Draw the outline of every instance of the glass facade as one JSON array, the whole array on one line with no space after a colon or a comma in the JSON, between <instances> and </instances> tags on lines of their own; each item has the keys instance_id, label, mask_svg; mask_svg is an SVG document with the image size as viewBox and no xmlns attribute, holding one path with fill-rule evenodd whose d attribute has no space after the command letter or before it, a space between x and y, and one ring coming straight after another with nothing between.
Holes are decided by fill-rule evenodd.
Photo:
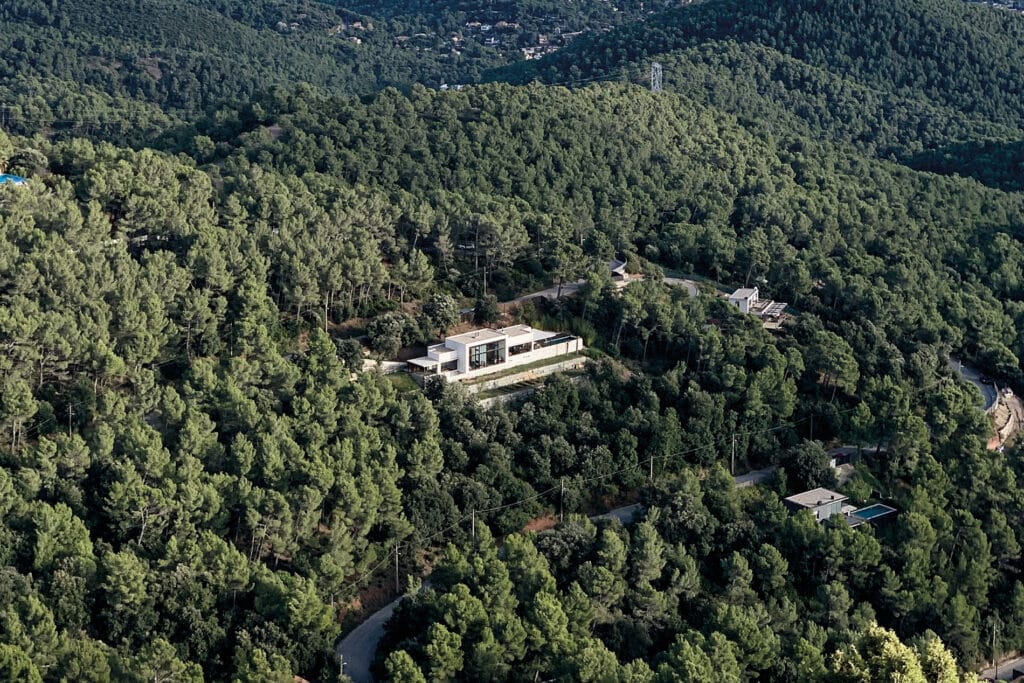
<instances>
[{"instance_id":1,"label":"glass facade","mask_svg":"<svg viewBox=\"0 0 1024 683\"><path fill-rule=\"evenodd\" d=\"M499 340L497 341L472 347L469 349L469 366L471 370L495 365L504 362L505 356L505 340Z\"/></svg>"},{"instance_id":2,"label":"glass facade","mask_svg":"<svg viewBox=\"0 0 1024 683\"><path fill-rule=\"evenodd\" d=\"M510 347L509 350L509 355L517 355L523 353L530 352L533 348L533 342L522 344Z\"/></svg>"}]
</instances>

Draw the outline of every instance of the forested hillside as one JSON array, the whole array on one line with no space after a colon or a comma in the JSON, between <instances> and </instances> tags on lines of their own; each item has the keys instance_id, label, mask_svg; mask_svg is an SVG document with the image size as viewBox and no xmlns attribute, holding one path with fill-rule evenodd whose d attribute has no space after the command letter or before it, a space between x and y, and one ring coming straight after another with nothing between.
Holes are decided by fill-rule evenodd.
<instances>
[{"instance_id":1,"label":"forested hillside","mask_svg":"<svg viewBox=\"0 0 1024 683\"><path fill-rule=\"evenodd\" d=\"M52 3L41 0L19 0L0 7L0 93L4 101L3 119L8 129L20 132L69 129L78 134L96 134L115 139L148 140L166 121L157 110L189 122L221 104L242 102L271 86L305 82L332 91L367 94L385 85L470 80L478 69L503 62L496 51L489 58L481 46L468 45L463 53L424 51L398 44L386 25L373 27L370 18L336 12L332 6L314 2L298 8L292 2L212 2L205 0L144 0L140 2L96 2ZM357 30L350 26L361 18L367 24Z\"/></svg>"},{"instance_id":2,"label":"forested hillside","mask_svg":"<svg viewBox=\"0 0 1024 683\"><path fill-rule=\"evenodd\" d=\"M381 680L955 682L996 654L1024 649L1022 447L986 450L991 428L974 390L949 368L954 354L1018 393L1024 390L1024 197L1019 190L1021 18L948 0L711 2L690 6L519 1L313 4L266 0L144 0L115 3L17 0L0 9L0 173L0 235L0 679L24 681L333 681L342 677L334 645L397 581L408 588L373 663ZM418 353L458 323L462 307L482 326L518 322L581 335L591 363L574 377L554 376L508 404L485 409L463 386L414 383L364 368L364 361ZM600 36L580 36L551 58L491 75L563 85L493 83L443 91L414 83L466 82L508 61L520 45L483 44L503 17L506 38L532 42L552 16L562 32L613 28ZM882 502L896 510L887 525L854 527L786 509L781 498L819 485L837 489L856 506ZM791 319L774 334L713 292L751 285L791 306ZM574 295L512 307L497 302L569 282ZM586 517L631 502L645 509L632 525ZM862 456L838 481L828 449L844 443ZM739 490L730 474L777 466L760 485ZM665 93L641 86L654 56L665 66ZM620 257L637 281L618 289L606 264ZM663 283L664 273L702 280L703 294Z\"/></svg>"},{"instance_id":3,"label":"forested hillside","mask_svg":"<svg viewBox=\"0 0 1024 683\"><path fill-rule=\"evenodd\" d=\"M0 7L0 121L6 130L22 133L96 135L104 139L150 144L173 123L189 123L225 104L234 107L275 86L307 83L330 92L368 94L387 86L474 82L483 70L523 58L520 50L551 34L552 46L562 42L556 35L602 29L635 18L640 12L614 12L601 0L577 3L572 12L555 12L545 3L470 3L442 10L430 3L402 10L383 4L218 0L142 0L134 2L15 0ZM506 17L510 26L488 32L466 26L467 19L493 16Z\"/></svg>"},{"instance_id":4,"label":"forested hillside","mask_svg":"<svg viewBox=\"0 0 1024 683\"><path fill-rule=\"evenodd\" d=\"M873 3L778 1L754 5L726 0L664 11L651 20L590 37L540 61L512 65L488 76L521 84L536 78L555 83L612 79L646 81L652 60L663 63L666 88L737 115L743 124L765 136L793 135L822 138L883 158L895 157L921 169L974 175L985 181L1014 174L1014 167L981 170L953 146L962 142L969 148L997 141L1018 141L1024 138L1021 87L1016 68L1024 56L1024 20L1019 15L953 0L921 0ZM958 155L955 163L935 163L935 156L915 157L921 150L935 150L945 159Z\"/></svg>"},{"instance_id":5,"label":"forested hillside","mask_svg":"<svg viewBox=\"0 0 1024 683\"><path fill-rule=\"evenodd\" d=\"M774 0L753 5L737 0L725 0L698 4L658 14L658 21L641 23L581 41L571 49L551 56L536 65L525 65L525 75L589 77L678 49L695 46L714 39L766 46L799 60L885 90L926 98L934 104L982 114L987 118L1017 126L1022 123L1021 85L1015 67L1024 51L1024 21L1018 15L953 0L914 0L910 2L842 2L831 0Z\"/></svg>"},{"instance_id":6,"label":"forested hillside","mask_svg":"<svg viewBox=\"0 0 1024 683\"><path fill-rule=\"evenodd\" d=\"M485 267L463 276L446 270L466 292L482 285L486 274L494 286L521 287L530 268L500 268L531 256L541 268L571 276L583 255L607 258L624 250L667 266L742 284L763 276L774 296L801 304L836 322L862 314L896 340L917 338L923 327L934 331L934 338L1016 375L1014 355L1024 351L1015 327L1021 323L1019 259L1020 195L991 191L970 182L915 173L897 165L851 157L805 139L790 140L780 147L758 138L726 116L666 92L657 97L637 88L608 85L571 92L562 88L494 86L449 94L415 88L410 97L387 91L367 104L336 98L311 107L310 95L260 102L265 122L281 128L276 140L256 121L252 131L208 147L229 150L229 164L266 163L290 173L321 173L381 189L397 205L415 207L416 220L403 223L407 242L433 245L441 261L453 259L452 245L485 237L492 251ZM304 306L319 310L322 296L310 291Z\"/></svg>"}]
</instances>

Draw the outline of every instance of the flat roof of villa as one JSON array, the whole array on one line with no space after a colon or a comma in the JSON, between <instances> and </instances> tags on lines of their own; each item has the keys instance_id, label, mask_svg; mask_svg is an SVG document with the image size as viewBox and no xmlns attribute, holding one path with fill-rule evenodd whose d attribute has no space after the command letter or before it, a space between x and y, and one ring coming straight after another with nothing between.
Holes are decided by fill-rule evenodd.
<instances>
[{"instance_id":1,"label":"flat roof of villa","mask_svg":"<svg viewBox=\"0 0 1024 683\"><path fill-rule=\"evenodd\" d=\"M500 328L497 331L509 336L519 336L527 334L531 334L535 331L531 326L522 324L516 324L508 327Z\"/></svg>"},{"instance_id":2,"label":"flat roof of villa","mask_svg":"<svg viewBox=\"0 0 1024 683\"><path fill-rule=\"evenodd\" d=\"M451 341L459 344L468 345L477 342L494 341L506 338L506 334L494 329L484 328L452 336L446 338L446 342Z\"/></svg>"},{"instance_id":3,"label":"flat roof of villa","mask_svg":"<svg viewBox=\"0 0 1024 683\"><path fill-rule=\"evenodd\" d=\"M828 489L819 487L811 490L796 494L785 499L786 501L802 507L811 508L817 507L824 504L836 501L845 501L847 496Z\"/></svg>"},{"instance_id":4,"label":"flat roof of villa","mask_svg":"<svg viewBox=\"0 0 1024 683\"><path fill-rule=\"evenodd\" d=\"M730 296L731 299L739 299L748 298L752 296L756 293L756 288L741 288L734 291Z\"/></svg>"}]
</instances>

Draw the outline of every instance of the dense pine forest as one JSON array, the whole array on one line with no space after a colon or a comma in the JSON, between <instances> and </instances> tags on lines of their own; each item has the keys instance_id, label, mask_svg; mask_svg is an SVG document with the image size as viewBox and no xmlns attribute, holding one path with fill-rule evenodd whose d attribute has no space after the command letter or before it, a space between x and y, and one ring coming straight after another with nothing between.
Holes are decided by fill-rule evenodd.
<instances>
[{"instance_id":1,"label":"dense pine forest","mask_svg":"<svg viewBox=\"0 0 1024 683\"><path fill-rule=\"evenodd\" d=\"M0 186L0 679L30 681L347 681L336 643L385 602L404 593L371 661L375 678L396 681L966 681L995 657L1024 649L1022 449L1012 441L988 449L993 425L949 361L963 359L1001 386L1024 392L1024 195L1019 181L1024 122L1019 79L1024 18L955 0L642 3L509 1L341 3L221 0L127 0L113 3L18 0L0 7L0 172L17 176ZM425 385L369 367L436 342L450 329L516 323L578 334L587 345L585 370L550 377L516 400L489 407L459 383ZM861 506L880 502L896 510L887 524L851 526L788 509L781 499L821 485ZM753 285L791 308L782 330L770 331L715 293ZM541 60L522 60L517 52L552 29L578 35ZM503 20L511 43L488 45L466 25ZM531 291L571 283L571 296L501 305ZM838 480L828 453L843 444L861 456ZM608 261L622 259L636 282L620 289L609 274ZM642 506L634 521L595 516L628 503ZM732 474L773 468L758 485L738 488ZM645 87L652 60L664 66L664 91ZM699 296L662 282L665 275L702 282Z\"/></svg>"}]
</instances>

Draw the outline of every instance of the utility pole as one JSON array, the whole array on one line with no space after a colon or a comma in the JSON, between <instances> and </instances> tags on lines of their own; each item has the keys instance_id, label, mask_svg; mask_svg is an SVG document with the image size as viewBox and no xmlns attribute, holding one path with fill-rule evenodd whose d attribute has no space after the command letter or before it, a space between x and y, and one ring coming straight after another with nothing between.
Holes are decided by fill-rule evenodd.
<instances>
[{"instance_id":1,"label":"utility pole","mask_svg":"<svg viewBox=\"0 0 1024 683\"><path fill-rule=\"evenodd\" d=\"M471 512L471 527L472 539L474 543L476 539L475 528L475 507Z\"/></svg>"},{"instance_id":2,"label":"utility pole","mask_svg":"<svg viewBox=\"0 0 1024 683\"><path fill-rule=\"evenodd\" d=\"M998 653L996 647L998 630L1001 625L998 614L994 614L991 618L992 632L992 640L991 647L993 660L995 667L995 679L999 681L999 666Z\"/></svg>"},{"instance_id":3,"label":"utility pole","mask_svg":"<svg viewBox=\"0 0 1024 683\"><path fill-rule=\"evenodd\" d=\"M396 593L401 593L400 583L399 568L399 544L396 540L395 547L395 573L396 589Z\"/></svg>"},{"instance_id":4,"label":"utility pole","mask_svg":"<svg viewBox=\"0 0 1024 683\"><path fill-rule=\"evenodd\" d=\"M564 495L565 491L564 478L563 476L560 480L560 490L559 513L559 521L561 524L564 520Z\"/></svg>"},{"instance_id":5,"label":"utility pole","mask_svg":"<svg viewBox=\"0 0 1024 683\"><path fill-rule=\"evenodd\" d=\"M663 68L661 63L657 62L653 62L651 66L651 87L650 85L651 92L662 92L663 72Z\"/></svg>"},{"instance_id":6,"label":"utility pole","mask_svg":"<svg viewBox=\"0 0 1024 683\"><path fill-rule=\"evenodd\" d=\"M736 438L735 431L732 437L731 460L731 474L735 477L735 460Z\"/></svg>"},{"instance_id":7,"label":"utility pole","mask_svg":"<svg viewBox=\"0 0 1024 683\"><path fill-rule=\"evenodd\" d=\"M654 476L654 458L652 453L649 457L649 479L653 484Z\"/></svg>"}]
</instances>

